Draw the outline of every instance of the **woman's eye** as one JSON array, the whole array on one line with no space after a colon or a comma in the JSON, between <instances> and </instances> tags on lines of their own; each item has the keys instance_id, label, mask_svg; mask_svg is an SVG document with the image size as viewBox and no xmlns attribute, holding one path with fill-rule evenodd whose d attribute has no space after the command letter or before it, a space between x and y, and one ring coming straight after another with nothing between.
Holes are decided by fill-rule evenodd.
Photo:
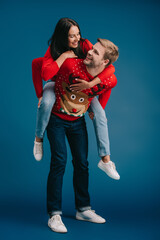
<instances>
[{"instance_id":1,"label":"woman's eye","mask_svg":"<svg viewBox=\"0 0 160 240\"><path fill-rule=\"evenodd\" d=\"M80 98L79 101L80 103L84 102L84 98Z\"/></svg>"},{"instance_id":2,"label":"woman's eye","mask_svg":"<svg viewBox=\"0 0 160 240\"><path fill-rule=\"evenodd\" d=\"M75 100L76 99L76 95L72 94L71 97L72 100Z\"/></svg>"}]
</instances>

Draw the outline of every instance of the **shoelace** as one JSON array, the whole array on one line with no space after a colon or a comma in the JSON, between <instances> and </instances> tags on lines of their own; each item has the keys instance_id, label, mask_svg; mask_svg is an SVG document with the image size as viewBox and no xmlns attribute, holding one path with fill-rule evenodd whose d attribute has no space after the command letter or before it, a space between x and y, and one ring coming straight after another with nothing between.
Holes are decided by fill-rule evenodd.
<instances>
[{"instance_id":1,"label":"shoelace","mask_svg":"<svg viewBox=\"0 0 160 240\"><path fill-rule=\"evenodd\" d=\"M101 217L97 214L96 213L95 210L89 209L91 210L87 210L91 212L92 213L90 214L95 213L93 216L95 216L95 214L98 216L96 217Z\"/></svg>"},{"instance_id":2,"label":"shoelace","mask_svg":"<svg viewBox=\"0 0 160 240\"><path fill-rule=\"evenodd\" d=\"M36 147L35 151L36 149L36 154L38 154L42 152L42 144L40 143L36 143Z\"/></svg>"},{"instance_id":3,"label":"shoelace","mask_svg":"<svg viewBox=\"0 0 160 240\"><path fill-rule=\"evenodd\" d=\"M95 210L91 210L93 209L89 210L95 213Z\"/></svg>"},{"instance_id":4,"label":"shoelace","mask_svg":"<svg viewBox=\"0 0 160 240\"><path fill-rule=\"evenodd\" d=\"M91 210L87 210L90 211L91 213L95 213L95 210L89 209Z\"/></svg>"},{"instance_id":5,"label":"shoelace","mask_svg":"<svg viewBox=\"0 0 160 240\"><path fill-rule=\"evenodd\" d=\"M111 164L111 165L113 169L116 169L115 165L112 161Z\"/></svg>"},{"instance_id":6,"label":"shoelace","mask_svg":"<svg viewBox=\"0 0 160 240\"><path fill-rule=\"evenodd\" d=\"M62 221L60 216L59 215L55 215L51 218L51 222L55 221L56 219L57 223L63 224L61 225L64 225Z\"/></svg>"}]
</instances>

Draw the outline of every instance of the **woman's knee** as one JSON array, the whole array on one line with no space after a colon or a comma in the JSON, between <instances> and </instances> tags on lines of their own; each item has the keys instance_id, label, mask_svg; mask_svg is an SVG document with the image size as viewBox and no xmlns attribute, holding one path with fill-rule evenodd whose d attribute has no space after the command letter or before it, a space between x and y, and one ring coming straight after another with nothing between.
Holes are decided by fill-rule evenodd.
<instances>
[{"instance_id":1,"label":"woman's knee","mask_svg":"<svg viewBox=\"0 0 160 240\"><path fill-rule=\"evenodd\" d=\"M43 91L47 90L48 91L52 91L50 92L54 91L55 82L47 82L44 86Z\"/></svg>"},{"instance_id":2,"label":"woman's knee","mask_svg":"<svg viewBox=\"0 0 160 240\"><path fill-rule=\"evenodd\" d=\"M51 110L53 106L54 102L54 99L49 97L50 96L46 96L44 97L43 95L42 100L40 106L42 108L44 109L42 110Z\"/></svg>"},{"instance_id":3,"label":"woman's knee","mask_svg":"<svg viewBox=\"0 0 160 240\"><path fill-rule=\"evenodd\" d=\"M52 108L55 102L56 96L55 98L54 87L54 83L50 82L51 83L47 83L44 88L43 93L42 101L41 102L41 107L42 105L45 109L49 109Z\"/></svg>"}]
</instances>

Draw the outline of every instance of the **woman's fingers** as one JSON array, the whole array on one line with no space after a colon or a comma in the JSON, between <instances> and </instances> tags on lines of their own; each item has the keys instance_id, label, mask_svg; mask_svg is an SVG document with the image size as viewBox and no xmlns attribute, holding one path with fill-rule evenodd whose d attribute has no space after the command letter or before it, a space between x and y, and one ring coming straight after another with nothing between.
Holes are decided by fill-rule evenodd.
<instances>
[{"instance_id":1,"label":"woman's fingers","mask_svg":"<svg viewBox=\"0 0 160 240\"><path fill-rule=\"evenodd\" d=\"M75 85L70 85L70 90L73 91L79 91L83 90L82 86L79 84L73 84Z\"/></svg>"},{"instance_id":2,"label":"woman's fingers","mask_svg":"<svg viewBox=\"0 0 160 240\"><path fill-rule=\"evenodd\" d=\"M79 83L71 84L70 86L70 90L73 91L80 91L90 88L89 85L90 84L86 81L82 79L74 79Z\"/></svg>"}]
</instances>

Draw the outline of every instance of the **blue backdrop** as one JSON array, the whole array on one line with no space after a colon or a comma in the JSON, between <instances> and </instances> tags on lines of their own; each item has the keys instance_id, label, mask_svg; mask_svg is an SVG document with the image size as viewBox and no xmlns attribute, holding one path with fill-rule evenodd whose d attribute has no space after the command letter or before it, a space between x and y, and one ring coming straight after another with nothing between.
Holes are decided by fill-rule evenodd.
<instances>
[{"instance_id":1,"label":"blue backdrop","mask_svg":"<svg viewBox=\"0 0 160 240\"><path fill-rule=\"evenodd\" d=\"M158 229L160 209L160 176L159 137L160 131L159 124L160 118L159 76L160 36L159 32L160 26L160 2L154 0L120 1L116 0L112 2L107 0L79 1L40 1L36 0L18 1L0 0L0 23L1 35L0 39L1 53L0 63L1 67L1 111L0 124L1 128L0 149L0 224L1 238L6 240L14 238L19 239L89 239L121 239L126 240L135 239L149 239L153 240L160 239L160 234ZM75 221L74 196L72 182L72 174L71 155L68 147L68 162L64 178L63 199L64 222L68 229L67 235L61 235L50 231L47 226L48 217L46 213L46 184L50 161L50 150L46 135L44 142L44 159L40 162L35 162L32 152L34 137L37 101L32 81L31 65L32 59L43 56L47 48L47 42L54 30L55 25L61 17L69 17L74 19L79 23L83 37L89 39L92 43L96 42L97 37L106 38L114 42L119 47L120 55L118 60L115 64L118 83L112 94L105 110L108 119L111 148L111 159L116 163L117 169L121 176L120 182L111 179L96 167L100 157L98 157L94 132L91 120L86 115L89 137L90 191L92 206L101 215L107 219L107 223L103 225Z\"/></svg>"}]
</instances>

